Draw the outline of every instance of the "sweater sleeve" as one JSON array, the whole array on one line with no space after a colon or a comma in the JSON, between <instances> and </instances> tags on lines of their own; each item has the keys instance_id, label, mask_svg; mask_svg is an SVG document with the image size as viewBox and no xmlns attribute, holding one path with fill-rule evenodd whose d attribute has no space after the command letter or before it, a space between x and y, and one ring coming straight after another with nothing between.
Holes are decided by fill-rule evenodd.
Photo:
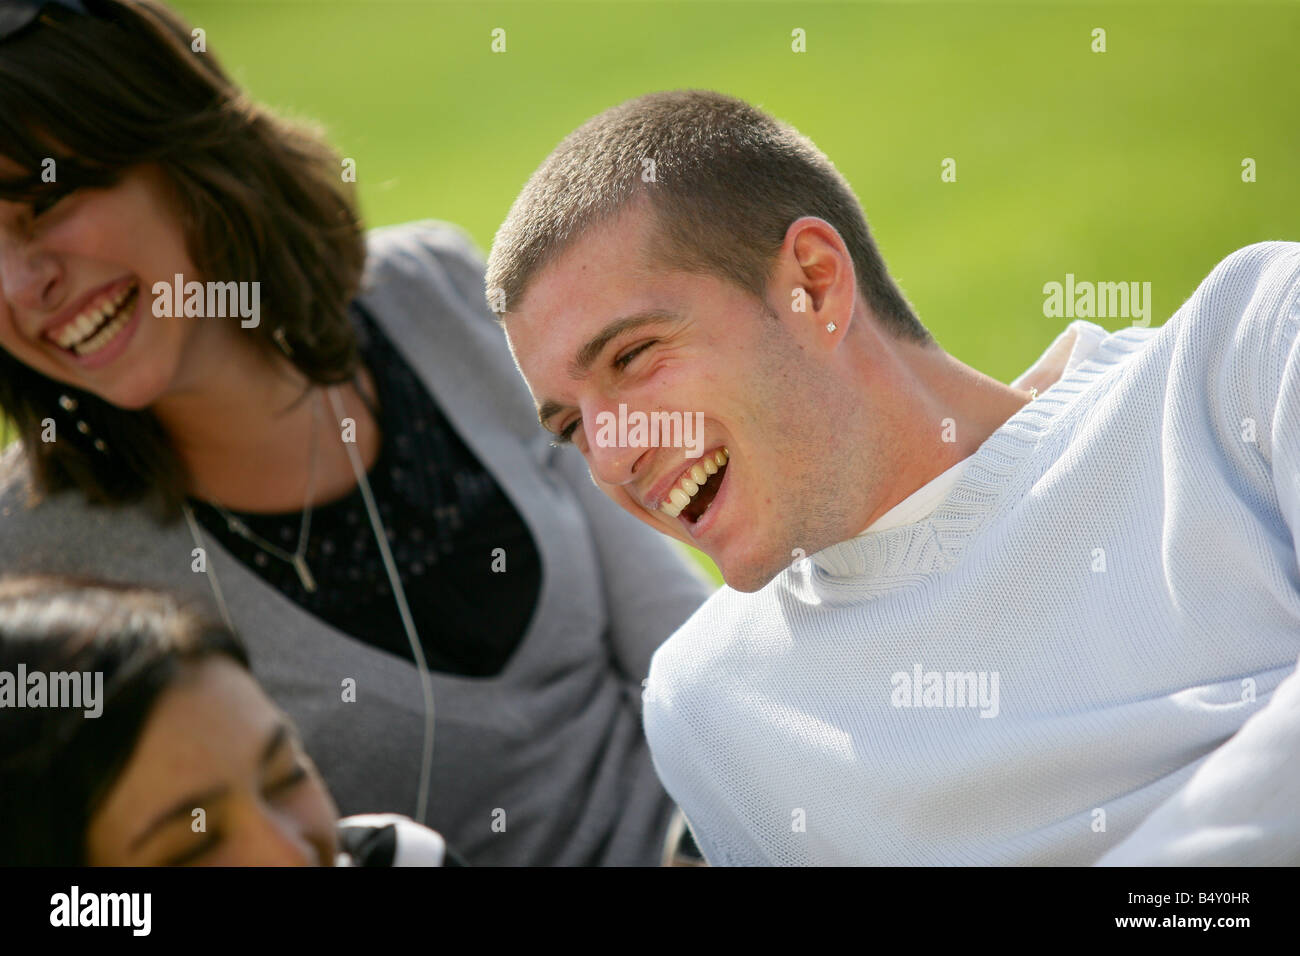
<instances>
[{"instance_id":1,"label":"sweater sleeve","mask_svg":"<svg viewBox=\"0 0 1300 956\"><path fill-rule=\"evenodd\" d=\"M1282 376L1272 427L1273 461L1273 478L1280 510L1291 535L1291 542L1300 569L1300 298L1297 299L1289 318L1291 340Z\"/></svg>"},{"instance_id":2,"label":"sweater sleeve","mask_svg":"<svg viewBox=\"0 0 1300 956\"><path fill-rule=\"evenodd\" d=\"M1220 356L1210 362L1213 373L1206 390L1214 399L1214 413L1221 417L1220 430L1236 447L1256 449L1266 468L1292 554L1300 560L1300 243L1267 242L1245 247L1225 259L1197 293L1206 311L1222 306L1228 327L1215 339ZM1293 564L1289 585L1300 600L1300 568ZM1240 321L1232 321L1229 303L1242 303Z\"/></svg>"},{"instance_id":3,"label":"sweater sleeve","mask_svg":"<svg viewBox=\"0 0 1300 956\"><path fill-rule=\"evenodd\" d=\"M1098 866L1300 865L1300 766L1294 758L1300 751L1300 672L1295 672L1279 684L1266 706L1243 725L1240 731L1205 759L1190 780L1099 861Z\"/></svg>"},{"instance_id":4,"label":"sweater sleeve","mask_svg":"<svg viewBox=\"0 0 1300 956\"><path fill-rule=\"evenodd\" d=\"M1241 319L1224 338L1215 377L1208 390L1219 397L1216 410L1224 416L1223 431L1258 450L1267 469L1278 512L1289 536L1289 550L1297 559L1288 583L1300 600L1300 243L1267 242L1248 246L1229 256L1214 272L1225 276L1219 285L1227 287L1234 276L1242 277L1237 301L1245 300Z\"/></svg>"},{"instance_id":5,"label":"sweater sleeve","mask_svg":"<svg viewBox=\"0 0 1300 956\"><path fill-rule=\"evenodd\" d=\"M1300 750L1300 675L1297 671L1277 687L1267 704L1224 744L1210 754L1187 783L1099 861L1099 865L1300 865L1300 766L1294 758ZM1215 270L1223 279L1250 275L1249 294L1237 293L1246 302L1240 322L1228 328L1209 391L1221 396L1214 411L1222 416L1221 431L1259 448L1268 468L1289 550L1295 557L1286 586L1300 603L1300 245L1264 242L1232 254ZM1216 302L1212 285L1206 305Z\"/></svg>"}]
</instances>

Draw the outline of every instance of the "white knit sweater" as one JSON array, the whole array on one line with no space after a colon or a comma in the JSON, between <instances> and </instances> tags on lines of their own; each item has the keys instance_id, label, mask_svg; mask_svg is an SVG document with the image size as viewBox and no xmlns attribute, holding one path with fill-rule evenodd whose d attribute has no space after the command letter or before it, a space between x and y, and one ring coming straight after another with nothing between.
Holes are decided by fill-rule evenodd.
<instances>
[{"instance_id":1,"label":"white knit sweater","mask_svg":"<svg viewBox=\"0 0 1300 956\"><path fill-rule=\"evenodd\" d=\"M1300 758L1226 762L1236 771L1253 766L1268 779L1200 780L1196 801L1179 791L1251 719L1300 722L1300 706L1268 713L1274 690L1296 667L1300 633L1300 244L1275 242L1249 246L1224 259L1164 327L1082 335L1072 369L989 436L933 513L919 521L853 537L789 568L756 594L721 589L655 655L644 695L644 722L658 772L713 864L1092 864L1129 835L1167 799L1180 810L1147 829L1158 842L1120 861L1198 862L1195 853L1170 853L1188 829L1216 824L1184 809L1241 816L1232 794L1269 789L1300 798ZM1228 862L1300 862L1300 809L1246 821L1229 848ZM1297 737L1255 734L1253 746Z\"/></svg>"}]
</instances>

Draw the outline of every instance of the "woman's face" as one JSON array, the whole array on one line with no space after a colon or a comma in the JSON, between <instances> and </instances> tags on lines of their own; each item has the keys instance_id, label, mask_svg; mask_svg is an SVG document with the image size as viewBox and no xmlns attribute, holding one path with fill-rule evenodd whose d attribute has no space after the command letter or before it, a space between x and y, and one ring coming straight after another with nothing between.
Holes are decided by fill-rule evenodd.
<instances>
[{"instance_id":1,"label":"woman's face","mask_svg":"<svg viewBox=\"0 0 1300 956\"><path fill-rule=\"evenodd\" d=\"M286 716L275 708L246 670L222 656L187 666L157 700L125 768L91 820L87 834L87 861L92 865L117 866L190 865L246 866L257 865L333 865L336 854L337 809Z\"/></svg>"},{"instance_id":2,"label":"woman's face","mask_svg":"<svg viewBox=\"0 0 1300 956\"><path fill-rule=\"evenodd\" d=\"M176 274L203 282L189 256L178 212L160 167L145 165L132 168L112 187L76 189L46 209L0 199L0 345L18 360L53 379L76 386L122 408L139 409L184 386L193 373L194 357L205 354L223 323L203 325L195 317L161 318L153 315L153 286L158 281L173 286ZM0 156L0 176L18 176L24 171Z\"/></svg>"}]
</instances>

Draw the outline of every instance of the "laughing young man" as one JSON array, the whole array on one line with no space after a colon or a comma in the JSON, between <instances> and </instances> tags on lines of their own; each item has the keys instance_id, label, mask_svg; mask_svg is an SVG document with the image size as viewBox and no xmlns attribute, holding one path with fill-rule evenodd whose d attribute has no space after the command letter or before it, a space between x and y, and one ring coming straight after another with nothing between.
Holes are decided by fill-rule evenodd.
<instances>
[{"instance_id":1,"label":"laughing young man","mask_svg":"<svg viewBox=\"0 0 1300 956\"><path fill-rule=\"evenodd\" d=\"M1106 862L1296 862L1300 857L1296 764L1287 759L1300 719L1295 669L1300 646L1300 245L1273 241L1228 256L1163 328L1107 331L1087 321L1070 326L1039 394L1002 384L952 358L931 338L888 273L849 185L808 139L741 101L696 91L646 95L599 115L568 136L529 180L496 237L486 283L545 427L583 452L596 484L633 516L711 556L728 583L656 653L644 696L646 726L657 768L713 864L1082 864ZM703 453L598 439L596 424L620 409L704 415Z\"/></svg>"}]
</instances>

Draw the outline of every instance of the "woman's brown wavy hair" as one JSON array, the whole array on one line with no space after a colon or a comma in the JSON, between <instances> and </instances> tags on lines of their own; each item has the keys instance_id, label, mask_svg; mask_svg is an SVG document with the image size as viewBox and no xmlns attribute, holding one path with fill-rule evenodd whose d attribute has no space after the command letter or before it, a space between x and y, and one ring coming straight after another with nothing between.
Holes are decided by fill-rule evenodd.
<instances>
[{"instance_id":1,"label":"woman's brown wavy hair","mask_svg":"<svg viewBox=\"0 0 1300 956\"><path fill-rule=\"evenodd\" d=\"M279 350L274 337L280 330L294 364L312 383L331 384L350 380L358 363L357 342L346 310L360 283L365 257L364 234L351 188L342 181L340 160L316 128L286 121L249 100L227 75L212 52L193 52L191 27L156 0L85 0L86 15L50 3L35 23L0 43L0 153L24 169L24 176L0 180L0 199L45 205L77 188L111 186L129 167L150 162L162 168L178 200L188 253L204 279L261 283L263 310L276 319L248 330L266 348ZM150 410L125 410L38 373L0 349L0 415L7 416L23 442L37 496L75 487L97 504L150 500L166 515L176 517L188 480L165 432ZM78 401L77 415L109 449L98 452L58 404L60 394ZM59 441L41 441L43 419L60 422ZM41 182L42 162L55 158L58 183Z\"/></svg>"}]
</instances>

